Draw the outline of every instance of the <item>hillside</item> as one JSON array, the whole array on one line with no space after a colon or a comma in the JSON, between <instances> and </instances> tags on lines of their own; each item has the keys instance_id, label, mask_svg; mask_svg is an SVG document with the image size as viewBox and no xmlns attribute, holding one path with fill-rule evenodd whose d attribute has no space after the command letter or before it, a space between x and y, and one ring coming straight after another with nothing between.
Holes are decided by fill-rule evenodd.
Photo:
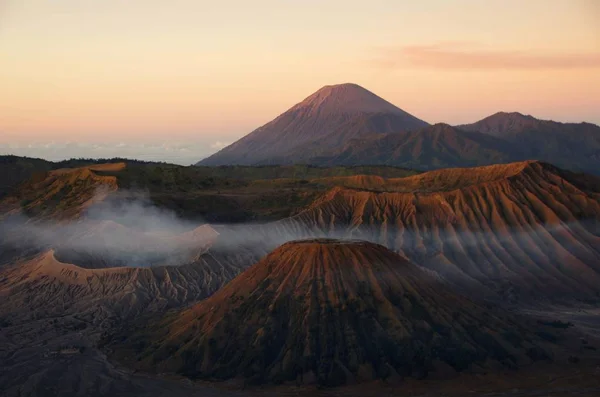
<instances>
[{"instance_id":1,"label":"hillside","mask_svg":"<svg viewBox=\"0 0 600 397\"><path fill-rule=\"evenodd\" d=\"M10 155L6 156L0 156L0 185L0 200L17 186L30 178L37 173L42 173L48 171L52 168L53 163L41 159L13 156Z\"/></svg>"},{"instance_id":2,"label":"hillside","mask_svg":"<svg viewBox=\"0 0 600 397\"><path fill-rule=\"evenodd\" d=\"M29 260L21 261L15 266L5 266L0 284L0 294L2 302L0 306L0 317L14 321L22 320L25 316L48 317L75 313L91 322L97 322L110 316L118 315L126 318L143 312L160 311L170 307L175 307L207 297L235 276L245 268L245 263L237 264L232 260L223 261L224 257L217 254L206 254L197 258L192 262L179 266L137 267L117 267L98 269L90 269L75 265L58 261L55 253L52 249Z\"/></svg>"},{"instance_id":3,"label":"hillside","mask_svg":"<svg viewBox=\"0 0 600 397\"><path fill-rule=\"evenodd\" d=\"M110 163L116 163L141 164L148 165L152 163L137 160L117 158L107 159L72 159L54 162L38 158L34 158L11 155L0 155L0 199L7 195L20 185L35 176L39 177L50 171L59 169L85 167L86 166Z\"/></svg>"},{"instance_id":4,"label":"hillside","mask_svg":"<svg viewBox=\"0 0 600 397\"><path fill-rule=\"evenodd\" d=\"M431 371L442 370L460 371L477 366L497 365L511 367L549 358L544 349L545 343L514 318L478 305L449 291L437 278L419 269L404 258L379 245L358 241L342 241L325 239L290 242L278 248L206 300L186 310L167 316L157 324L147 323L135 333L124 332L114 346L116 357L139 368L161 372L175 372L192 377L221 380L240 377L255 383L293 381L331 386L380 378L396 379L400 376L424 377Z\"/></svg>"},{"instance_id":5,"label":"hillside","mask_svg":"<svg viewBox=\"0 0 600 397\"><path fill-rule=\"evenodd\" d=\"M61 218L65 219L77 217L88 207L95 202L100 201L112 192L117 190L116 177L98 175L97 171L118 171L125 167L125 163L114 163L88 166L74 169L69 168L53 170L37 175L20 185L11 195L0 202L0 214L10 212L21 212L29 216L34 216L39 219L48 218Z\"/></svg>"},{"instance_id":6,"label":"hillside","mask_svg":"<svg viewBox=\"0 0 600 397\"><path fill-rule=\"evenodd\" d=\"M457 126L463 130L477 132L503 139L511 145L513 151L509 152L514 160L536 159L549 162L565 168L598 174L600 169L600 126L589 123L561 123L553 121L541 120L515 112L511 113L500 112L472 124Z\"/></svg>"},{"instance_id":7,"label":"hillside","mask_svg":"<svg viewBox=\"0 0 600 397\"><path fill-rule=\"evenodd\" d=\"M508 153L517 151L502 140L491 136L459 130L446 124L437 124L419 130L399 133L372 135L360 139L348 140L332 151L313 151L317 154L306 162L323 166L342 165L381 164L425 170L452 167L468 167L486 165L493 163L506 163L517 157Z\"/></svg>"},{"instance_id":8,"label":"hillside","mask_svg":"<svg viewBox=\"0 0 600 397\"><path fill-rule=\"evenodd\" d=\"M386 133L410 130L426 126L427 123L407 113L365 89L355 84L341 84L339 85L325 86L272 121L257 129L231 145L198 163L205 166L225 165L283 164L298 163L310 153L303 149L307 144L318 142L320 149L333 149L346 140L374 133Z\"/></svg>"}]
</instances>

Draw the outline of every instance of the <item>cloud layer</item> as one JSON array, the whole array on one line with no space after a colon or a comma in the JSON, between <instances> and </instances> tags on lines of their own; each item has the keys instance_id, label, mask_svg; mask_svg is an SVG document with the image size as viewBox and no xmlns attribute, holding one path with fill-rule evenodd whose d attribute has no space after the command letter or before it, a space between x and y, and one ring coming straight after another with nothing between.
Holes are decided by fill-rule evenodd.
<instances>
[{"instance_id":1,"label":"cloud layer","mask_svg":"<svg viewBox=\"0 0 600 397\"><path fill-rule=\"evenodd\" d=\"M148 161L161 161L183 165L189 165L195 163L201 158L209 155L219 148L212 144L193 142L158 142L154 143L118 142L98 143L76 142L55 142L13 143L0 143L0 155L11 154L32 157L37 157L55 161L73 158L111 158L118 157L136 159Z\"/></svg>"}]
</instances>

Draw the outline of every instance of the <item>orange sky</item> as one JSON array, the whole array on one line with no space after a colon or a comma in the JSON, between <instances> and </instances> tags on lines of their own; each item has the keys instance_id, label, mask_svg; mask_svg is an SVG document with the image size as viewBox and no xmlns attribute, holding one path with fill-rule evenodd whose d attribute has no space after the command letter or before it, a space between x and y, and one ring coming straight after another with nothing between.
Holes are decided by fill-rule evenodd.
<instances>
[{"instance_id":1,"label":"orange sky","mask_svg":"<svg viewBox=\"0 0 600 397\"><path fill-rule=\"evenodd\" d=\"M444 121L453 124L471 122L498 111L517 111L560 121L588 121L600 124L600 0L410 1L383 0L359 1L297 1L264 0L248 1L77 0L0 0L0 144L46 141L115 141L143 139L204 141L208 151L219 142L229 143L268 121L325 84L355 82L428 122Z\"/></svg>"}]
</instances>

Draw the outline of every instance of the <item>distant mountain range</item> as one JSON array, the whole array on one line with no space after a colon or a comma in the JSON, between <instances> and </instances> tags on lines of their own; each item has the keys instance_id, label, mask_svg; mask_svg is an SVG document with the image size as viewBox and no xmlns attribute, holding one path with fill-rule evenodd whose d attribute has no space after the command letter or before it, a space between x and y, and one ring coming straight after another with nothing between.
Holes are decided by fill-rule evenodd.
<instances>
[{"instance_id":1,"label":"distant mountain range","mask_svg":"<svg viewBox=\"0 0 600 397\"><path fill-rule=\"evenodd\" d=\"M537 119L528 115L500 112L472 124L453 126L442 124L431 125L411 115L356 84L342 84L324 87L272 121L211 156L201 161L197 165L257 165L302 163L327 166L338 165L393 165L427 170L448 167L477 166L527 160L543 160L571 170L600 173L600 127L590 123L562 123Z\"/></svg>"}]
</instances>

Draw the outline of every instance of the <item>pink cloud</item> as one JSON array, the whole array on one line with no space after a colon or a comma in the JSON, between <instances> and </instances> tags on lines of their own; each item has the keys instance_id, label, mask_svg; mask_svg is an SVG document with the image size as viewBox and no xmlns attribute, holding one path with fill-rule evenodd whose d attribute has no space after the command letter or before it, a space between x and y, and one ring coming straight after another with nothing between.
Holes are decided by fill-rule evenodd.
<instances>
[{"instance_id":1,"label":"pink cloud","mask_svg":"<svg viewBox=\"0 0 600 397\"><path fill-rule=\"evenodd\" d=\"M453 43L438 43L429 45L407 46L396 48L389 48L379 49L379 56L373 61L377 66L388 68L399 68L414 67L440 69L508 69L512 70L519 69L523 70L560 69L591 69L600 68L600 53L549 53L530 51L519 51L491 50L469 44L451 42Z\"/></svg>"}]
</instances>

